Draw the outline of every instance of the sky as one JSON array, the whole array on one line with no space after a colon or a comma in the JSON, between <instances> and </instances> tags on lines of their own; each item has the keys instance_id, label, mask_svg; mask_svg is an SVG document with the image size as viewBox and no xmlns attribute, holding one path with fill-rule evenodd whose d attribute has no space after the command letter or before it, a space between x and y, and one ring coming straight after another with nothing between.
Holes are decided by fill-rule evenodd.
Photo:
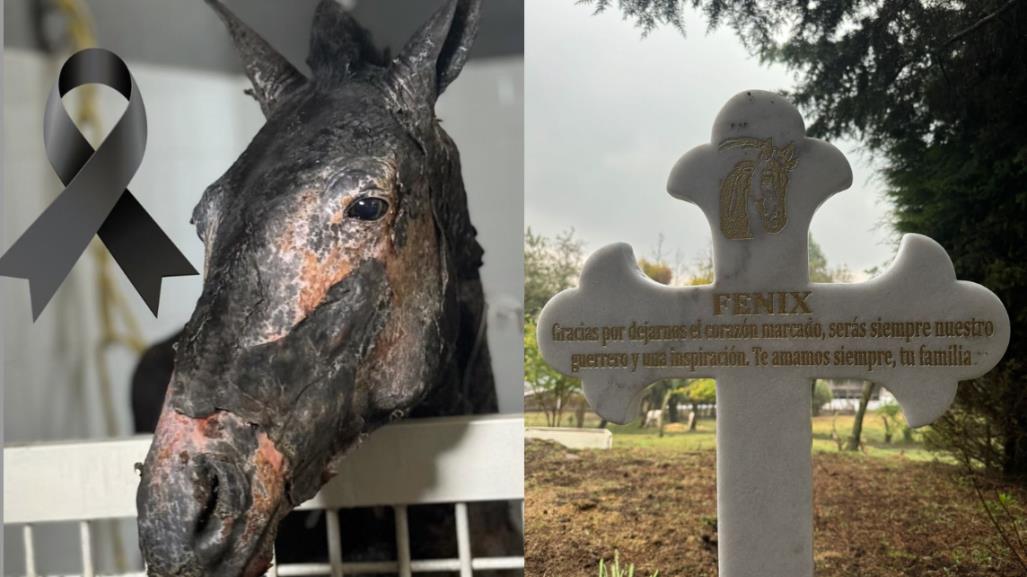
<instances>
[{"instance_id":1,"label":"sky","mask_svg":"<svg viewBox=\"0 0 1027 577\"><path fill-rule=\"evenodd\" d=\"M708 251L712 234L699 208L671 197L665 192L666 178L675 161L690 148L709 141L713 121L724 102L746 89L789 90L794 84L793 74L780 65L767 66L750 56L731 30L721 29L707 34L704 20L695 11L687 14L685 36L672 27L657 29L644 39L632 21L625 21L616 8L595 16L591 7L568 0L526 0L525 139L525 226L548 237L573 227L587 254L611 242L629 242L638 257L653 257L662 233L664 259L673 265L676 259L688 266ZM823 249L831 266L846 265L858 281L867 277L862 271L892 261L895 237L887 224L890 210L871 157L853 141L832 141L847 156L854 171L853 187L830 198L813 217L812 234Z\"/></svg>"}]
</instances>

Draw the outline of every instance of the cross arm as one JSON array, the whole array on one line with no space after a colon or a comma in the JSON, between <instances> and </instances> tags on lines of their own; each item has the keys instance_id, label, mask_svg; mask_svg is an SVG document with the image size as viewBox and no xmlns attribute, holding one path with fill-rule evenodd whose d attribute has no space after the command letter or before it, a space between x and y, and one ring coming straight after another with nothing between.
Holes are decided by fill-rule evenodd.
<instances>
[{"instance_id":1,"label":"cross arm","mask_svg":"<svg viewBox=\"0 0 1027 577\"><path fill-rule=\"evenodd\" d=\"M931 423L951 405L958 381L981 376L997 364L1009 342L1009 319L998 297L978 284L957 280L950 259L939 244L921 235L905 235L894 264L881 276L861 284L802 284L767 287L748 292L715 284L695 287L666 287L647 278L638 267L632 249L626 244L608 245L592 255L584 266L578 288L562 292L544 307L538 323L538 343L544 359L562 373L581 378L586 398L599 414L614 422L627 422L635 415L645 387L661 379L738 376L755 387L770 375L789 375L799 382L820 378L859 378L881 383L895 394L911 426Z\"/></svg>"}]
</instances>

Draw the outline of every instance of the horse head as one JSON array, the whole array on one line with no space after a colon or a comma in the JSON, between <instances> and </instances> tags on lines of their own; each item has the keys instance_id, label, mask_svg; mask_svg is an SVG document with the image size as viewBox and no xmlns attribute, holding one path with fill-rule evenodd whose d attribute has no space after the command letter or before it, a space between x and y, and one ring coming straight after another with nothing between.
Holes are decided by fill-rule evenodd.
<instances>
[{"instance_id":1,"label":"horse head","mask_svg":"<svg viewBox=\"0 0 1027 577\"><path fill-rule=\"evenodd\" d=\"M797 164L794 143L780 149L774 146L772 139L762 139L741 137L727 139L718 146L719 150L742 149L753 149L757 151L757 159L745 159L738 162L722 182L720 194L721 228L727 238L745 240L754 238L750 223L750 211L757 215L766 233L779 233L787 223L787 189L791 172Z\"/></svg>"},{"instance_id":2,"label":"horse head","mask_svg":"<svg viewBox=\"0 0 1027 577\"><path fill-rule=\"evenodd\" d=\"M481 0L450 0L418 30L394 60L375 47L368 33L333 0L321 0L315 15L306 77L222 5L210 0L233 37L267 122L234 164L204 192L192 219L205 246L204 289L176 345L174 371L154 438L143 467L138 496L140 543L151 575L259 575L269 566L278 520L315 493L333 473L333 463L375 428L408 412L432 392L471 381L492 389L486 347L482 346L483 302L478 274L482 253L468 215L457 150L434 116L435 101L464 65L477 28Z\"/></svg>"}]
</instances>

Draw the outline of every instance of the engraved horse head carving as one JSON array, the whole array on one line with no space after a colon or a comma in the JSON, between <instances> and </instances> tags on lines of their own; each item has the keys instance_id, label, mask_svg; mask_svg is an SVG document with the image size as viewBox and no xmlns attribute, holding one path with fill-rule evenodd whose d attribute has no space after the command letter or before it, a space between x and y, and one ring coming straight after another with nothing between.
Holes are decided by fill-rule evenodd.
<instances>
[{"instance_id":1,"label":"engraved horse head carving","mask_svg":"<svg viewBox=\"0 0 1027 577\"><path fill-rule=\"evenodd\" d=\"M754 211L767 233L778 233L787 223L787 211L786 198L790 172L797 164L794 143L780 149L774 147L772 139L742 138L725 139L719 146L719 150L740 149L754 149L758 158L739 161L722 183L720 193L720 219L722 232L728 239L751 239L750 211Z\"/></svg>"}]
</instances>

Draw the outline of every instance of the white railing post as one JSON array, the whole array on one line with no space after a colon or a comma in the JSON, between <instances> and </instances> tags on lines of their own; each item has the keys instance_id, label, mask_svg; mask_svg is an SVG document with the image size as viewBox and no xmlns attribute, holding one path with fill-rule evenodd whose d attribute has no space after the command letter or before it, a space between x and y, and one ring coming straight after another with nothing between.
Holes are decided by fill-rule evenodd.
<instances>
[{"instance_id":1,"label":"white railing post","mask_svg":"<svg viewBox=\"0 0 1027 577\"><path fill-rule=\"evenodd\" d=\"M395 524L397 551L397 559L399 566L399 577L411 577L412 573L407 508L405 505L394 505L395 517Z\"/></svg>"},{"instance_id":2,"label":"white railing post","mask_svg":"<svg viewBox=\"0 0 1027 577\"><path fill-rule=\"evenodd\" d=\"M332 577L343 577L343 562L341 546L341 536L339 514L338 509L329 509L325 511L326 515L326 520L329 556Z\"/></svg>"},{"instance_id":3,"label":"white railing post","mask_svg":"<svg viewBox=\"0 0 1027 577\"><path fill-rule=\"evenodd\" d=\"M95 577L95 572L92 555L92 545L91 530L89 521L80 521L79 525L82 562L83 570L83 577Z\"/></svg>"},{"instance_id":4,"label":"white railing post","mask_svg":"<svg viewBox=\"0 0 1027 577\"><path fill-rule=\"evenodd\" d=\"M458 550L458 554L460 565L460 577L472 577L472 559L470 542L468 512L468 508L467 503L455 503L456 525Z\"/></svg>"},{"instance_id":5,"label":"white railing post","mask_svg":"<svg viewBox=\"0 0 1027 577\"><path fill-rule=\"evenodd\" d=\"M524 568L523 556L473 558L467 503L497 501L520 501L523 516L523 420L517 416L477 416L406 421L380 429L343 461L337 476L314 498L298 507L302 510L323 510L326 516L329 562L278 565L276 551L268 574L272 577L359 574L392 574L400 577L443 572L469 577L476 571ZM135 495L139 480L130 464L144 460L151 438L140 437L126 440L14 446L4 447L4 520L11 526L21 525L25 558L24 577L39 577L35 550L43 546L34 530L41 523L78 525L82 568L81 577L96 577L92 531L97 520L134 518L136 512ZM340 509L392 505L395 517L397 559L344 563L342 550ZM458 551L458 558L412 559L409 506L425 504L454 506ZM145 577L145 566L141 572L133 568L115 577ZM44 551L44 560L56 553ZM101 531L101 542L108 537Z\"/></svg>"},{"instance_id":6,"label":"white railing post","mask_svg":"<svg viewBox=\"0 0 1027 577\"><path fill-rule=\"evenodd\" d=\"M26 577L37 577L35 562L34 540L33 533L33 527L29 524L23 525L23 541L25 560Z\"/></svg>"}]
</instances>

